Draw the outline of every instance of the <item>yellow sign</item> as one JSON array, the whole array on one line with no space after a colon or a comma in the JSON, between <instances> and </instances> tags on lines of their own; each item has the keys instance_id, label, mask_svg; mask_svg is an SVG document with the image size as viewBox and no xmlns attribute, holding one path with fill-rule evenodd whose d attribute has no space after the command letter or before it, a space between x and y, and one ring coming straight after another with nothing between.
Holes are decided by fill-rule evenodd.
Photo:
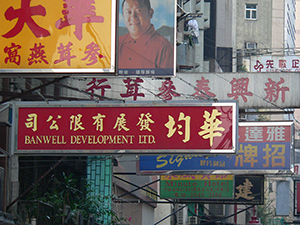
<instances>
[{"instance_id":1,"label":"yellow sign","mask_svg":"<svg viewBox=\"0 0 300 225\"><path fill-rule=\"evenodd\" d=\"M0 29L1 33L0 38L0 70L18 71L17 69L43 69L60 72L82 69L86 72L114 72L115 38L115 1L111 0L103 0L99 1L91 0L53 0L49 1L43 0L0 0Z\"/></svg>"}]
</instances>

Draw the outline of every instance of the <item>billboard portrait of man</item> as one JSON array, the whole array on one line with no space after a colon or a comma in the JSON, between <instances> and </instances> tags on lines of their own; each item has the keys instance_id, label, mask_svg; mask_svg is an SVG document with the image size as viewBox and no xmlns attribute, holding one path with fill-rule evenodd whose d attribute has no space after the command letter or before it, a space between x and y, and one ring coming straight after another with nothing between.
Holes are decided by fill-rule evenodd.
<instances>
[{"instance_id":1,"label":"billboard portrait of man","mask_svg":"<svg viewBox=\"0 0 300 225\"><path fill-rule=\"evenodd\" d=\"M119 46L117 54L118 58L119 75L153 75L174 76L174 37L175 5L174 0L120 0L119 33Z\"/></svg>"}]
</instances>

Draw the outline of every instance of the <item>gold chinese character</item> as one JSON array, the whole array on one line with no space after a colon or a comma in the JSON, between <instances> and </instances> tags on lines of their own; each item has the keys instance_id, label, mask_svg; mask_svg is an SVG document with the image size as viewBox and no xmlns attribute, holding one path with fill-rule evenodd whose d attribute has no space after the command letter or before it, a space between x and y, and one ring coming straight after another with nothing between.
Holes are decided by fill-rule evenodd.
<instances>
[{"instance_id":1,"label":"gold chinese character","mask_svg":"<svg viewBox=\"0 0 300 225\"><path fill-rule=\"evenodd\" d=\"M76 131L80 129L80 130L84 130L86 128L82 127L83 122L82 124L81 120L82 116L83 115L79 114L76 116L73 115L69 118L71 119L70 124L70 130L72 130Z\"/></svg>"},{"instance_id":2,"label":"gold chinese character","mask_svg":"<svg viewBox=\"0 0 300 225\"><path fill-rule=\"evenodd\" d=\"M266 162L267 163L263 164L263 167L269 167L270 165L270 157L272 160L271 166L274 167L279 166L284 167L285 165L285 147L284 143L283 145L278 144L272 145L272 148L270 148L268 143L264 149L262 150L265 152L265 156L263 156L263 160L264 158ZM274 151L271 149L274 148ZM281 150L279 153L279 149Z\"/></svg>"},{"instance_id":3,"label":"gold chinese character","mask_svg":"<svg viewBox=\"0 0 300 225\"><path fill-rule=\"evenodd\" d=\"M213 138L222 136L223 135L219 132L215 132L218 131L222 131L226 130L222 127L218 127L218 126L223 123L218 119L216 117L220 115L222 115L222 113L218 112L218 110L214 108L211 114L207 111L205 111L205 113L203 117L207 120L205 122L204 120L204 125L200 127L203 131L198 132L198 133L201 137L202 135L204 139L210 139L210 146L214 145L213 144Z\"/></svg>"},{"instance_id":4,"label":"gold chinese character","mask_svg":"<svg viewBox=\"0 0 300 225\"><path fill-rule=\"evenodd\" d=\"M239 192L240 193L235 193L236 197L234 198L237 199L241 197L242 198L246 198L244 199L251 200L255 198L256 197L250 196L252 194L251 189L253 186L253 185L249 179L245 179L244 185L240 185L237 187L236 188Z\"/></svg>"},{"instance_id":5,"label":"gold chinese character","mask_svg":"<svg viewBox=\"0 0 300 225\"><path fill-rule=\"evenodd\" d=\"M96 123L96 130L103 131L103 118L107 117L105 115L101 115L99 112L97 116L93 116L92 118L96 121L92 124L95 125Z\"/></svg>"},{"instance_id":6,"label":"gold chinese character","mask_svg":"<svg viewBox=\"0 0 300 225\"><path fill-rule=\"evenodd\" d=\"M37 119L38 115L35 113L30 113L32 114L28 114L28 118L25 120L29 122L25 122L26 127L28 128L32 128L32 129L34 132L37 131Z\"/></svg>"},{"instance_id":7,"label":"gold chinese character","mask_svg":"<svg viewBox=\"0 0 300 225\"><path fill-rule=\"evenodd\" d=\"M53 121L52 122L51 126L50 124L50 129L53 130L54 129L59 130L59 128L56 120L53 120L52 120L53 119L53 116L50 115L46 121L46 122L50 122L51 120ZM58 114L57 119L61 119L61 116L59 115Z\"/></svg>"},{"instance_id":8,"label":"gold chinese character","mask_svg":"<svg viewBox=\"0 0 300 225\"><path fill-rule=\"evenodd\" d=\"M138 121L137 125L140 125L140 130L143 131L141 130L146 130L151 131L150 127L150 123L154 123L155 122L151 119L152 115L149 113L146 114L142 113L140 114L139 123Z\"/></svg>"},{"instance_id":9,"label":"gold chinese character","mask_svg":"<svg viewBox=\"0 0 300 225\"><path fill-rule=\"evenodd\" d=\"M130 130L130 129L126 127L126 121L125 117L124 119L125 115L126 114L122 113L121 112L120 117L118 117L114 127L113 129L114 129L118 128L118 132L119 131L123 129L126 131Z\"/></svg>"},{"instance_id":10,"label":"gold chinese character","mask_svg":"<svg viewBox=\"0 0 300 225\"><path fill-rule=\"evenodd\" d=\"M169 130L167 136L169 138L173 136L176 130L178 130L177 131L179 135L183 135L183 132L181 131L182 125L178 124L176 129L175 125L175 121L173 117L169 115L169 117L168 115L169 121L165 124L164 124ZM183 141L185 143L189 141L190 139L190 123L191 117L189 116L185 116L184 113L180 112L178 121L184 121L185 123L185 137Z\"/></svg>"}]
</instances>

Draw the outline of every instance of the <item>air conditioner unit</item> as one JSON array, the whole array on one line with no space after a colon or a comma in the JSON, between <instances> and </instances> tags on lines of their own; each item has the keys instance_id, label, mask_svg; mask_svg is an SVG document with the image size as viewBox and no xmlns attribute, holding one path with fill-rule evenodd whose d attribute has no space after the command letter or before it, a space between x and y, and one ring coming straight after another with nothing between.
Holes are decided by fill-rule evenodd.
<instances>
[{"instance_id":1,"label":"air conditioner unit","mask_svg":"<svg viewBox=\"0 0 300 225\"><path fill-rule=\"evenodd\" d=\"M246 46L246 49L253 50L257 48L257 43L253 42L246 42L245 46L246 44L245 48Z\"/></svg>"},{"instance_id":2,"label":"air conditioner unit","mask_svg":"<svg viewBox=\"0 0 300 225\"><path fill-rule=\"evenodd\" d=\"M198 217L194 216L189 216L189 223L187 224L192 225L197 225L198 223Z\"/></svg>"}]
</instances>

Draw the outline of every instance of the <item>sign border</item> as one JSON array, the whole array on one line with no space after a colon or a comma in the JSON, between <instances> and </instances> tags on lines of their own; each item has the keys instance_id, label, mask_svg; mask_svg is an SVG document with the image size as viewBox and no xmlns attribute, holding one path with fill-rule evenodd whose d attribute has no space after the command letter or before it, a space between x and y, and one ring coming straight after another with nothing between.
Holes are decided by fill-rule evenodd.
<instances>
[{"instance_id":1,"label":"sign border","mask_svg":"<svg viewBox=\"0 0 300 225\"><path fill-rule=\"evenodd\" d=\"M11 145L13 154L28 155L57 155L64 154L84 155L127 154L187 154L186 150L182 149L151 149L147 150L143 149L138 149L126 150L122 149L118 150L111 150L107 149L103 150L86 150L88 149L80 150L56 150L18 150L18 139L17 135L18 131L18 109L21 108L50 107L48 108L57 107L108 107L148 107L185 106L232 106L233 110L232 121L233 125L232 132L232 139L233 145L231 149L213 150L215 149L189 149L189 154L235 154L238 145L237 140L237 134L238 124L237 120L238 110L238 103L235 101L218 102L206 101L201 102L191 101L181 101L177 102L175 101L170 103L156 102L132 102L120 103L110 102L104 103L78 102L56 102L45 103L47 102L14 102L13 107L13 117L12 140Z\"/></svg>"}]
</instances>

